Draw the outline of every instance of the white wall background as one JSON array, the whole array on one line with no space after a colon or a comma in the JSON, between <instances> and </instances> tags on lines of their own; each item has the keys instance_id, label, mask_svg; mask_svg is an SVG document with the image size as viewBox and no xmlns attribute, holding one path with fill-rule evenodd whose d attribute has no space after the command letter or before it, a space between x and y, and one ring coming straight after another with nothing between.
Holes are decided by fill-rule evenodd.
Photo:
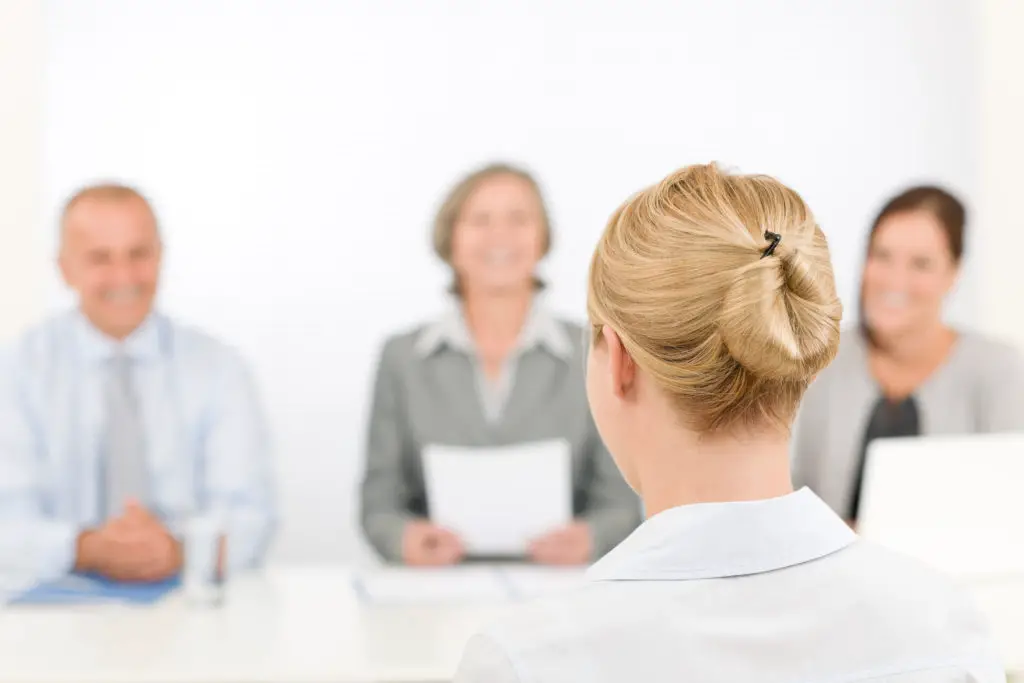
<instances>
[{"instance_id":1,"label":"white wall background","mask_svg":"<svg viewBox=\"0 0 1024 683\"><path fill-rule=\"evenodd\" d=\"M276 551L283 560L325 560L349 557L358 551L352 520L372 362L382 337L439 309L446 276L428 253L427 225L441 193L459 172L496 157L526 163L538 172L549 194L556 223L556 251L546 265L555 308L581 316L587 256L608 214L626 195L681 164L717 159L746 171L770 172L797 187L814 207L832 243L842 292L851 312L866 223L887 194L908 182L940 181L972 198L978 196L979 90L984 84L974 28L979 23L967 0L841 3L799 0L768 4L738 1L543 2L502 3L383 1L49 0L46 15L45 54L45 106L24 108L25 131L42 115L43 171L23 185L42 194L47 220L21 219L52 249L54 210L73 187L98 178L122 178L149 190L162 218L170 251L162 306L238 345L258 370L278 437L285 526ZM963 289L950 313L955 320L977 323L972 304L986 264L970 262ZM31 272L47 274L50 307L65 303L48 262ZM20 261L40 259L24 239L13 244ZM3 308L23 297L0 292ZM4 247L23 228L4 230ZM37 9L39 1L4 0Z\"/></svg>"},{"instance_id":2,"label":"white wall background","mask_svg":"<svg viewBox=\"0 0 1024 683\"><path fill-rule=\"evenodd\" d=\"M1021 161L1024 157L1024 42L1020 39L1024 28L1024 3L1017 0L987 0L979 6L979 84L977 100L979 107L980 192L976 199L978 224L983 227L974 243L978 277L978 319L981 326L990 333L1011 339L1024 349L1024 254L1021 247L1024 234L1024 209L1021 202Z\"/></svg>"},{"instance_id":3,"label":"white wall background","mask_svg":"<svg viewBox=\"0 0 1024 683\"><path fill-rule=\"evenodd\" d=\"M38 317L45 301L43 290L46 258L43 249L44 242L40 228L43 216L41 175L43 71L45 44L43 40L44 12L40 2L27 0L0 0L0 340L16 333Z\"/></svg>"}]
</instances>

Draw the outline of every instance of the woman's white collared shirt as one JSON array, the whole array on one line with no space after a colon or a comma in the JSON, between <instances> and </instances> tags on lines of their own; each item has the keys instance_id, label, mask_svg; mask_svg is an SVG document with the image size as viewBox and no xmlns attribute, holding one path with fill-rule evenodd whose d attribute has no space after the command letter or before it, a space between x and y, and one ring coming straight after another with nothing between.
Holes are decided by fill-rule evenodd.
<instances>
[{"instance_id":1,"label":"woman's white collared shirt","mask_svg":"<svg viewBox=\"0 0 1024 683\"><path fill-rule=\"evenodd\" d=\"M459 683L631 683L731 682L840 683L864 681L911 683L965 681L988 683L1006 680L983 620L963 593L950 581L913 561L862 541L808 488L771 500L678 507L655 515L589 570L586 585L573 593L523 606L504 621L471 639L455 680Z\"/></svg>"}]
</instances>

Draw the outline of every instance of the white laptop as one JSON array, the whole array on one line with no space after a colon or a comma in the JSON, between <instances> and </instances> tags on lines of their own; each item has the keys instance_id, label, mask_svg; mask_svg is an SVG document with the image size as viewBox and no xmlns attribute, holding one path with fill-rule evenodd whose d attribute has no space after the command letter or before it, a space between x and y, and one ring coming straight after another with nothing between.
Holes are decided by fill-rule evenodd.
<instances>
[{"instance_id":1,"label":"white laptop","mask_svg":"<svg viewBox=\"0 0 1024 683\"><path fill-rule=\"evenodd\" d=\"M989 434L877 440L869 448L857 529L864 538L918 558L947 573L966 578L1024 577L1024 434Z\"/></svg>"}]
</instances>

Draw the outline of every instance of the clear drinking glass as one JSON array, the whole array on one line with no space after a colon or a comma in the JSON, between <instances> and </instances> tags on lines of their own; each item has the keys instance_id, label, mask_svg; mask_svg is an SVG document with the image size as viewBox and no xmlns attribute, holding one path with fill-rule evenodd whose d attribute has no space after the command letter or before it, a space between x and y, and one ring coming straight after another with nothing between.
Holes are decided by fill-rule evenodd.
<instances>
[{"instance_id":1,"label":"clear drinking glass","mask_svg":"<svg viewBox=\"0 0 1024 683\"><path fill-rule=\"evenodd\" d=\"M222 525L216 516L207 514L196 514L186 519L183 537L183 562L182 583L185 596L189 603L199 606L214 607L223 604L226 578L224 569L225 539Z\"/></svg>"}]
</instances>

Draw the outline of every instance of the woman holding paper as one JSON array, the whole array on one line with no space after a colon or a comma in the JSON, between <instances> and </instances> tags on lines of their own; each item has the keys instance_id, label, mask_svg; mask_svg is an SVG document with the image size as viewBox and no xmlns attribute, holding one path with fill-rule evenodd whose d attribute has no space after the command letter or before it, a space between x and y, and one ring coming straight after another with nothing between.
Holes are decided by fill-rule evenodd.
<instances>
[{"instance_id":1,"label":"woman holding paper","mask_svg":"<svg viewBox=\"0 0 1024 683\"><path fill-rule=\"evenodd\" d=\"M845 332L837 360L820 376L809 391L795 434L795 480L809 486L851 524L857 521L868 446L874 439L926 435L1024 430L1024 361L1015 349L976 333L949 327L942 319L943 301L957 280L964 249L965 208L953 195L935 186L912 187L891 199L881 210L871 228L861 287L861 327Z\"/></svg>"},{"instance_id":2,"label":"woman holding paper","mask_svg":"<svg viewBox=\"0 0 1024 683\"><path fill-rule=\"evenodd\" d=\"M999 660L970 603L953 584L920 565L859 540L846 523L808 489L793 492L789 467L789 431L808 382L828 365L838 351L841 311L825 236L796 192L769 177L728 175L712 165L684 168L627 201L613 216L593 256L588 307L593 331L586 383L597 426L628 481L641 495L649 519L589 570L587 587L527 606L470 641L455 679L458 683L752 681L1004 681Z\"/></svg>"},{"instance_id":3,"label":"woman holding paper","mask_svg":"<svg viewBox=\"0 0 1024 683\"><path fill-rule=\"evenodd\" d=\"M413 565L446 565L474 555L517 554L543 564L584 564L602 555L635 528L640 516L638 501L618 473L596 431L586 401L583 374L583 336L579 327L554 316L542 305L537 266L552 244L550 223L537 182L523 170L498 163L476 171L458 183L443 202L434 223L433 243L437 255L453 269L452 304L446 315L387 341L378 365L368 437L361 505L362 526L371 544L385 560ZM459 485L488 486L487 491L458 489ZM448 526L437 522L437 512L444 513Z\"/></svg>"}]
</instances>

